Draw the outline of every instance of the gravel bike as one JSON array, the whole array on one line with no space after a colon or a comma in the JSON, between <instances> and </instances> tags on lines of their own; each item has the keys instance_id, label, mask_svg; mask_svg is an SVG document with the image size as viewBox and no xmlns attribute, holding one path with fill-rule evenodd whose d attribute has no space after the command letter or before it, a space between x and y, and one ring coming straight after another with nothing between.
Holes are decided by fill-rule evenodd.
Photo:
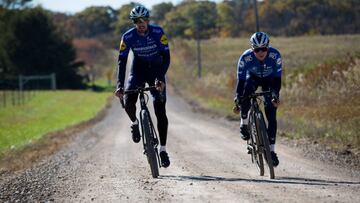
<instances>
[{"instance_id":1,"label":"gravel bike","mask_svg":"<svg viewBox=\"0 0 360 203\"><path fill-rule=\"evenodd\" d=\"M259 101L261 96L271 96L272 92L270 91L264 91L262 92L254 93L243 99L250 99L250 105L251 103L250 109L248 115L249 118L248 131L250 135L250 139L247 142L247 147L251 156L252 163L256 165L259 170L260 176L264 176L264 159L268 166L270 178L273 179L275 178L273 163L271 156L270 145L267 132L265 120L262 112L259 106Z\"/></svg>"},{"instance_id":2,"label":"gravel bike","mask_svg":"<svg viewBox=\"0 0 360 203\"><path fill-rule=\"evenodd\" d=\"M144 153L147 157L148 162L150 166L151 172L153 178L157 178L159 175L159 167L161 167L159 160L158 146L159 140L151 118L150 113L147 107L147 102L148 104L149 97L146 91L156 90L156 86L150 86L148 87L139 87L133 90L126 90L123 94L129 94L138 93L139 95L141 109L139 114L140 114L141 135L143 143ZM121 98L121 103L124 109L124 102Z\"/></svg>"}]
</instances>

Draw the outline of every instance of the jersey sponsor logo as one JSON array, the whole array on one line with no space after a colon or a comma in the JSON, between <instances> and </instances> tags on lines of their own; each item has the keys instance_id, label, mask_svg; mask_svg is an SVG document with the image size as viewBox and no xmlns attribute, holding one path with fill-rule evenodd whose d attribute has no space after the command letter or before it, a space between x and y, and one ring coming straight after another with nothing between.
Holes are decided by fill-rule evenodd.
<instances>
[{"instance_id":1,"label":"jersey sponsor logo","mask_svg":"<svg viewBox=\"0 0 360 203\"><path fill-rule=\"evenodd\" d=\"M244 68L245 64L244 61L240 61L239 63L239 67L242 68Z\"/></svg>"},{"instance_id":2,"label":"jersey sponsor logo","mask_svg":"<svg viewBox=\"0 0 360 203\"><path fill-rule=\"evenodd\" d=\"M277 57L277 53L275 53L271 52L270 54L269 52L269 57L275 60Z\"/></svg>"},{"instance_id":3,"label":"jersey sponsor logo","mask_svg":"<svg viewBox=\"0 0 360 203\"><path fill-rule=\"evenodd\" d=\"M162 35L161 39L160 37L160 41L163 45L167 45L168 43L168 39L166 35Z\"/></svg>"},{"instance_id":4,"label":"jersey sponsor logo","mask_svg":"<svg viewBox=\"0 0 360 203\"><path fill-rule=\"evenodd\" d=\"M159 54L156 52L152 52L150 53L138 53L137 56L144 57L149 57Z\"/></svg>"},{"instance_id":5,"label":"jersey sponsor logo","mask_svg":"<svg viewBox=\"0 0 360 203\"><path fill-rule=\"evenodd\" d=\"M126 48L127 47L124 41L122 40L120 44L120 51L124 51Z\"/></svg>"},{"instance_id":6,"label":"jersey sponsor logo","mask_svg":"<svg viewBox=\"0 0 360 203\"><path fill-rule=\"evenodd\" d=\"M259 66L254 66L249 69L250 72L254 75L261 78L267 77L272 74L275 70L271 67L273 66L267 66L264 64L263 68L257 67Z\"/></svg>"},{"instance_id":7,"label":"jersey sponsor logo","mask_svg":"<svg viewBox=\"0 0 360 203\"><path fill-rule=\"evenodd\" d=\"M158 46L155 44L153 44L153 45L145 47L138 47L132 49L135 51L147 51L153 49L154 49Z\"/></svg>"},{"instance_id":8,"label":"jersey sponsor logo","mask_svg":"<svg viewBox=\"0 0 360 203\"><path fill-rule=\"evenodd\" d=\"M156 33L161 33L161 29L155 29L154 27L153 32Z\"/></svg>"},{"instance_id":9,"label":"jersey sponsor logo","mask_svg":"<svg viewBox=\"0 0 360 203\"><path fill-rule=\"evenodd\" d=\"M252 59L251 55L248 56L244 58L245 62L249 62L253 60Z\"/></svg>"},{"instance_id":10,"label":"jersey sponsor logo","mask_svg":"<svg viewBox=\"0 0 360 203\"><path fill-rule=\"evenodd\" d=\"M277 60L277 65L281 65L282 64L282 60L283 59L279 58Z\"/></svg>"}]
</instances>

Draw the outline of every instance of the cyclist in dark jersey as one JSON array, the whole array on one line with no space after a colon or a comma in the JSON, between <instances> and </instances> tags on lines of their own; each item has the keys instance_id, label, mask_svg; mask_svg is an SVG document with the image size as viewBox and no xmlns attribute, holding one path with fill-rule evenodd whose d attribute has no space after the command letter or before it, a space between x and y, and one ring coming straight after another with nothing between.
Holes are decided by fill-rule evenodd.
<instances>
[{"instance_id":1,"label":"cyclist in dark jersey","mask_svg":"<svg viewBox=\"0 0 360 203\"><path fill-rule=\"evenodd\" d=\"M135 27L127 31L122 37L120 45L120 49L118 59L118 75L117 88L114 94L120 98L124 97L125 109L129 117L132 122L131 126L132 132L132 139L137 144L140 140L139 123L136 117L136 104L138 96L137 94L128 94L124 95L124 84L127 60L130 49L131 49L134 55L130 72L127 82L126 90L136 89L137 87L142 86L146 83L151 86L155 85L158 91L151 91L155 113L157 118L157 124L160 140L160 153L161 163L163 167L168 167L170 162L166 147L168 124L165 105L166 103L166 87L165 75L168 69L170 62L170 55L168 41L167 37L164 33L162 28L158 26L149 24L149 10L142 6L136 6L130 13L130 18L133 22Z\"/></svg>"},{"instance_id":2,"label":"cyclist in dark jersey","mask_svg":"<svg viewBox=\"0 0 360 203\"><path fill-rule=\"evenodd\" d=\"M269 45L269 38L267 34L263 32L256 32L250 37L251 48L245 51L240 57L237 67L237 76L238 80L235 99L241 103L240 107L236 106L234 111L237 112L241 111L240 131L242 139L247 140L251 137L247 129L248 121L248 112L250 108L250 101L245 99L242 103L242 98L248 96L254 92L260 85L263 91L270 90L273 92L272 96L266 97L264 102L265 112L268 122L268 126L267 130L270 142L271 154L273 161L273 165L276 166L280 163L275 152L275 145L277 128L276 111L280 102L279 98L279 94L281 86L282 64L281 56L279 51Z\"/></svg>"}]
</instances>

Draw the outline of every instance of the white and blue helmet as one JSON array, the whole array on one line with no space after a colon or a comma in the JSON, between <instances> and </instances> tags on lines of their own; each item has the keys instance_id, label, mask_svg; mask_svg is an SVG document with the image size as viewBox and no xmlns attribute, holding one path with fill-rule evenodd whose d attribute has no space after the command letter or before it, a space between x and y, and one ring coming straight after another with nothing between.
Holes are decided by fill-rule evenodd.
<instances>
[{"instance_id":1,"label":"white and blue helmet","mask_svg":"<svg viewBox=\"0 0 360 203\"><path fill-rule=\"evenodd\" d=\"M268 35L264 32L257 32L253 34L250 39L250 42L253 49L258 48L265 47L269 47L269 43L270 41Z\"/></svg>"},{"instance_id":2,"label":"white and blue helmet","mask_svg":"<svg viewBox=\"0 0 360 203\"><path fill-rule=\"evenodd\" d=\"M143 6L139 5L140 6L137 6L131 10L130 15L130 19L143 18L148 18L150 17L150 13L148 9Z\"/></svg>"}]
</instances>

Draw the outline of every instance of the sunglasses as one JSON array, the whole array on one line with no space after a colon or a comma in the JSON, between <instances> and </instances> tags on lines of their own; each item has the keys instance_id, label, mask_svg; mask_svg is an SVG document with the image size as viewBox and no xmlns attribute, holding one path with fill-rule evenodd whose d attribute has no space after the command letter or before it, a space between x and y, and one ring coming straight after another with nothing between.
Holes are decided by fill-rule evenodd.
<instances>
[{"instance_id":1,"label":"sunglasses","mask_svg":"<svg viewBox=\"0 0 360 203\"><path fill-rule=\"evenodd\" d=\"M257 53L261 51L264 52L268 51L268 48L266 47L263 47L259 48L255 48L254 51L255 52Z\"/></svg>"},{"instance_id":2,"label":"sunglasses","mask_svg":"<svg viewBox=\"0 0 360 203\"><path fill-rule=\"evenodd\" d=\"M144 22L148 20L147 18L135 18L134 20L133 18L133 23L136 24Z\"/></svg>"}]
</instances>

